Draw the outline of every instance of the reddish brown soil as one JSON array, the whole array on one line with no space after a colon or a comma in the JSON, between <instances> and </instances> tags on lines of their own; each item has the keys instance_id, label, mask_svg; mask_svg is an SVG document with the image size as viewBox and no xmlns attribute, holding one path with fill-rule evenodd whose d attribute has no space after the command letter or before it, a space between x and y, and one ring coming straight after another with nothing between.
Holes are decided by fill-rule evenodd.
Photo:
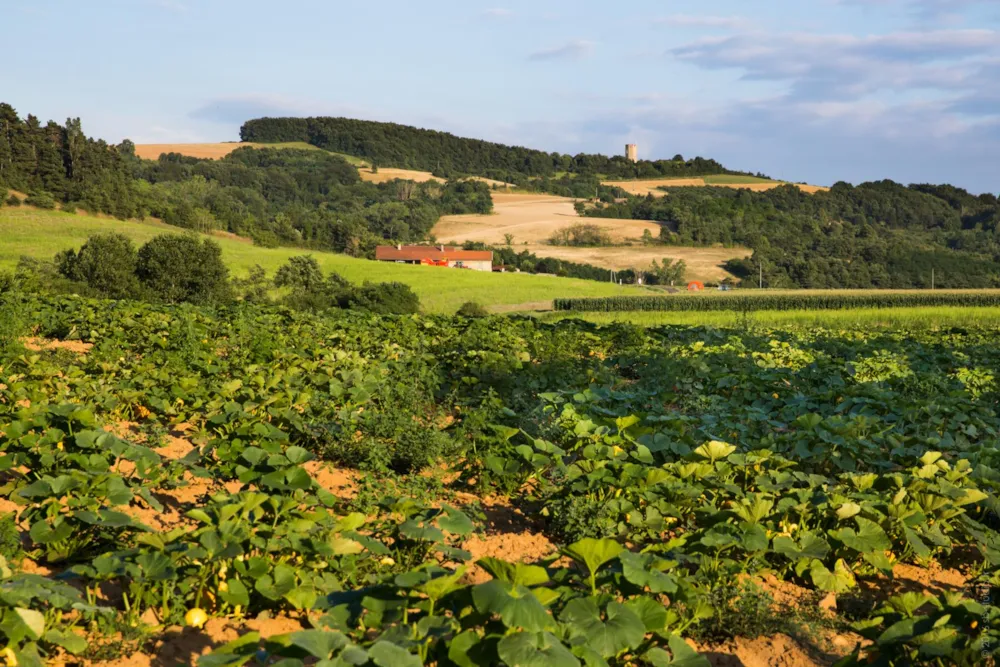
<instances>
[{"instance_id":1,"label":"reddish brown soil","mask_svg":"<svg viewBox=\"0 0 1000 667\"><path fill-rule=\"evenodd\" d=\"M302 466L323 489L342 499L347 500L353 498L357 492L357 481L360 474L355 471L337 468L325 462L313 460L306 463Z\"/></svg>"},{"instance_id":2,"label":"reddish brown soil","mask_svg":"<svg viewBox=\"0 0 1000 667\"><path fill-rule=\"evenodd\" d=\"M826 667L833 664L839 657L853 649L855 645L845 640L830 642L835 645L830 647L831 653L815 647L805 647L794 639L785 635L778 635L773 637L752 639L739 638L715 645L705 645L693 644L695 648L707 658L713 667Z\"/></svg>"},{"instance_id":3,"label":"reddish brown soil","mask_svg":"<svg viewBox=\"0 0 1000 667\"><path fill-rule=\"evenodd\" d=\"M557 548L540 530L538 524L519 509L512 506L506 498L487 498L481 499L483 511L487 519L484 535L475 535L469 538L461 546L473 555L472 562L485 557L498 558L512 562L533 563L543 559L555 553ZM480 567L473 565L466 576L471 583L481 583L489 580L489 575ZM461 492L458 497L467 503L476 497Z\"/></svg>"},{"instance_id":4,"label":"reddish brown soil","mask_svg":"<svg viewBox=\"0 0 1000 667\"><path fill-rule=\"evenodd\" d=\"M304 629L299 621L283 616L278 616L274 618L246 620L241 622L217 618L210 619L202 629L174 626L168 628L155 642L148 653L140 653L111 661L91 662L86 663L86 667L163 667L179 665L195 665L198 657L221 645L233 640L249 631L258 631L265 638L297 631Z\"/></svg>"}]
</instances>

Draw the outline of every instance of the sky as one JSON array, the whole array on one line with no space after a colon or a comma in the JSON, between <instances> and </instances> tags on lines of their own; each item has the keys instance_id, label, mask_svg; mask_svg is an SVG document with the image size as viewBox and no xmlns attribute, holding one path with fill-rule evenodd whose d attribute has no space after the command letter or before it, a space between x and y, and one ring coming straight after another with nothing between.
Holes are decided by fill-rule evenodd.
<instances>
[{"instance_id":1,"label":"sky","mask_svg":"<svg viewBox=\"0 0 1000 667\"><path fill-rule=\"evenodd\" d=\"M642 158L711 157L731 168L822 185L889 178L904 183L950 183L978 192L1000 192L1000 0L487 0L49 0L0 0L0 15L9 67L0 68L0 100L47 120L81 116L86 133L114 142L171 143L238 140L241 122L260 116L338 115L403 123L550 151L620 154L628 142L638 143Z\"/></svg>"}]
</instances>

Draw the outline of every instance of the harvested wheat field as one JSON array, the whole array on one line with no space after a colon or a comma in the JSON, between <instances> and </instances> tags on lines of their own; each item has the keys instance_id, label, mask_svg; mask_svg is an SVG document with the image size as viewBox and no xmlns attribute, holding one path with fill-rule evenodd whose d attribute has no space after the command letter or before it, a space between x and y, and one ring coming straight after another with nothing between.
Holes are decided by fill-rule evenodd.
<instances>
[{"instance_id":1,"label":"harvested wheat field","mask_svg":"<svg viewBox=\"0 0 1000 667\"><path fill-rule=\"evenodd\" d=\"M657 197L667 195L660 187L703 187L707 186L720 187L727 187L757 191L766 191L789 183L778 181L768 181L760 179L755 179L745 182L699 178L683 178L681 179L658 179L614 181L604 181L603 185L618 187L634 195L643 196L652 195ZM793 184L805 192L812 194L819 191L829 191L828 187L800 184Z\"/></svg>"},{"instance_id":2,"label":"harvested wheat field","mask_svg":"<svg viewBox=\"0 0 1000 667\"><path fill-rule=\"evenodd\" d=\"M556 246L540 244L530 244L526 246L514 246L518 250L527 250L541 257L549 257L616 270L649 268L653 260L661 261L665 258L684 261L687 266L686 279L707 282L717 282L733 275L723 268L727 260L751 256L752 251L742 248L652 246L572 247Z\"/></svg>"},{"instance_id":3,"label":"harvested wheat field","mask_svg":"<svg viewBox=\"0 0 1000 667\"><path fill-rule=\"evenodd\" d=\"M383 183L398 179L419 182L437 181L444 183L446 179L435 176L430 172L396 168L380 167L376 173L366 167L358 167L359 175L364 182ZM501 187L510 187L510 184L495 180L482 177L468 177L468 180L484 181L487 185Z\"/></svg>"},{"instance_id":4,"label":"harvested wheat field","mask_svg":"<svg viewBox=\"0 0 1000 667\"><path fill-rule=\"evenodd\" d=\"M469 240L495 244L505 243L505 234L513 234L515 245L538 243L546 241L557 231L571 225L581 223L594 224L606 230L615 242L641 238L644 231L648 229L655 238L660 232L660 225L654 222L618 219L580 219L574 208L574 199L542 194L524 194L492 193L495 213L491 215L464 215L444 216L432 231L440 240L460 243Z\"/></svg>"},{"instance_id":5,"label":"harvested wheat field","mask_svg":"<svg viewBox=\"0 0 1000 667\"><path fill-rule=\"evenodd\" d=\"M239 148L246 147L265 147L260 144L237 142L227 142L225 143L178 144L154 144L136 145L135 150L136 155L142 159L157 160L162 154L171 153L177 153L185 156L204 159L221 159Z\"/></svg>"},{"instance_id":6,"label":"harvested wheat field","mask_svg":"<svg viewBox=\"0 0 1000 667\"><path fill-rule=\"evenodd\" d=\"M505 243L505 234L513 234L513 247L519 251L526 250L539 256L589 264L613 270L649 267L652 261L667 258L684 260L688 266L688 277L708 281L720 280L731 275L721 267L729 259L749 256L750 251L743 248L699 248L641 245L638 241L646 229L656 238L660 232L660 225L654 222L623 219L580 218L573 207L573 199L553 195L493 193L495 211L494 215L459 215L442 217L432 231L441 242L459 244L465 241L477 241L497 245ZM572 247L547 245L546 241L558 230L580 223L597 225L607 231L616 244L635 240L636 245L601 247Z\"/></svg>"}]
</instances>

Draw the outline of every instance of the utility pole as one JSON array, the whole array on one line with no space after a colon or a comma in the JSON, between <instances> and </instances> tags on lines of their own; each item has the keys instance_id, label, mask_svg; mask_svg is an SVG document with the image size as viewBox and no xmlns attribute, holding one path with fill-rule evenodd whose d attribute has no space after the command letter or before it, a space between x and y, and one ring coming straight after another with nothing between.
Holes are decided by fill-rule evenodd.
<instances>
[{"instance_id":1,"label":"utility pole","mask_svg":"<svg viewBox=\"0 0 1000 667\"><path fill-rule=\"evenodd\" d=\"M759 266L760 271L759 280L759 288L762 289L763 287L763 274L762 263L760 263Z\"/></svg>"},{"instance_id":2,"label":"utility pole","mask_svg":"<svg viewBox=\"0 0 1000 667\"><path fill-rule=\"evenodd\" d=\"M931 276L931 289L934 290L935 286L935 271L932 267Z\"/></svg>"}]
</instances>

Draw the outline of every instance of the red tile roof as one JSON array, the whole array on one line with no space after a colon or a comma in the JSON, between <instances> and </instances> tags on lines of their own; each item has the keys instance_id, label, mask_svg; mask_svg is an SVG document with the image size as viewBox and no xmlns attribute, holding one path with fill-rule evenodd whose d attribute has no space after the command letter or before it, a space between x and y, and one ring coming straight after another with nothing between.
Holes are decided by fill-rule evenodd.
<instances>
[{"instance_id":1,"label":"red tile roof","mask_svg":"<svg viewBox=\"0 0 1000 667\"><path fill-rule=\"evenodd\" d=\"M377 246L376 251L376 259L382 261L416 261L425 260L472 261L492 261L493 257L492 251L480 251L466 250L457 247L443 246Z\"/></svg>"}]
</instances>

